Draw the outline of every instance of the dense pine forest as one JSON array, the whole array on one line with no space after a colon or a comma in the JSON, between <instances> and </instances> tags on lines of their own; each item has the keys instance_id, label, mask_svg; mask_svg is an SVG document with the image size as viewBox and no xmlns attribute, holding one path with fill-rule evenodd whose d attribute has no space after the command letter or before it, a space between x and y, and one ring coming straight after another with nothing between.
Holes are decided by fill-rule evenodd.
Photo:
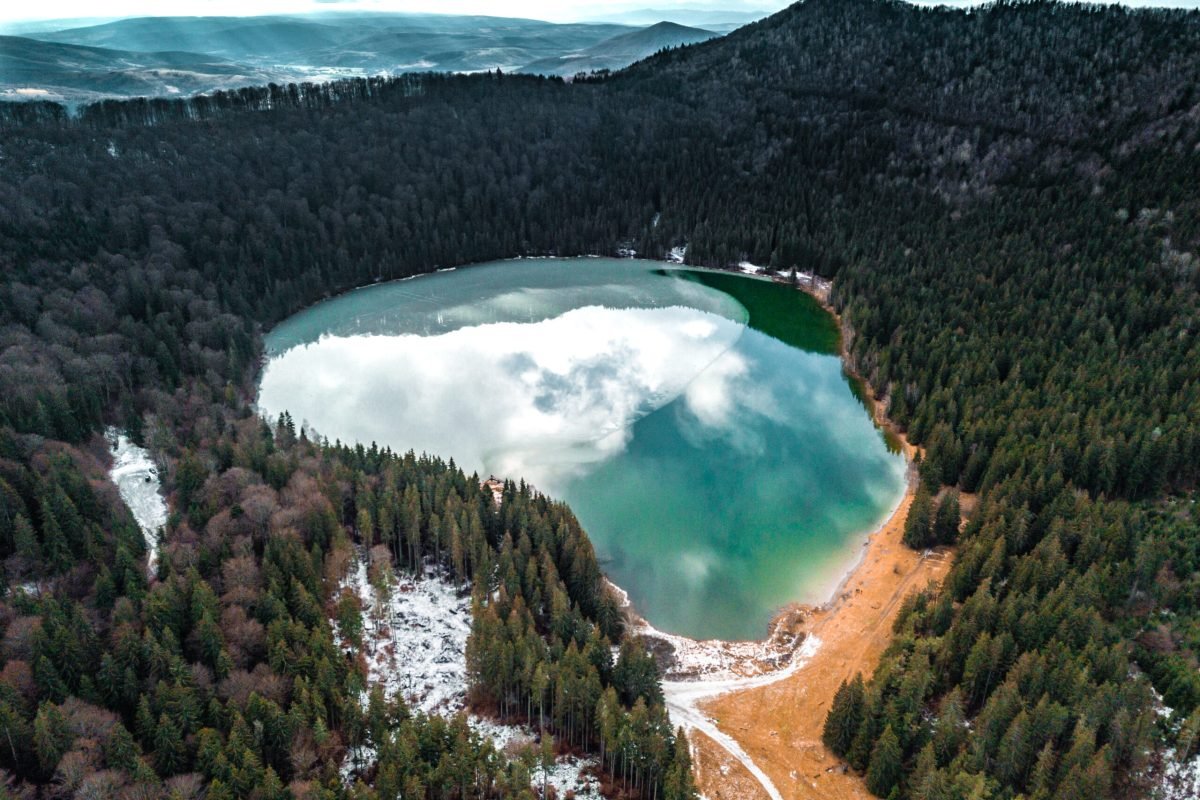
<instances>
[{"instance_id":1,"label":"dense pine forest","mask_svg":"<svg viewBox=\"0 0 1200 800\"><path fill-rule=\"evenodd\" d=\"M500 716L544 726L564 744L597 753L620 790L639 797L691 797L687 750L667 725L653 662L624 634L585 535L567 509L516 483L497 507L475 478L436 457L332 446L255 417L252 403L263 328L332 293L361 284L517 254L613 252L620 246L653 257L686 243L688 262L720 267L743 259L831 276L851 361L925 456L906 542L957 544L950 577L906 604L881 667L839 691L825 738L881 798L1143 798L1165 747L1185 756L1200 745L1200 335L1200 13L1006 2L966 12L871 0L809 0L721 39L663 53L616 75L564 80L502 75L431 75L254 89L186 100L103 102L72 116L51 104L0 105L0 581L0 762L12 797L501 797L529 791L529 776L456 721L421 716L366 689L361 663L333 635L355 628L338 586L351 558L382 544L399 570L431 560L475 590L469 661L474 702ZM104 425L125 428L163 463L172 512L157 573L147 577L140 533L105 476ZM368 746L378 757L351 787L338 774L348 749Z\"/></svg>"}]
</instances>

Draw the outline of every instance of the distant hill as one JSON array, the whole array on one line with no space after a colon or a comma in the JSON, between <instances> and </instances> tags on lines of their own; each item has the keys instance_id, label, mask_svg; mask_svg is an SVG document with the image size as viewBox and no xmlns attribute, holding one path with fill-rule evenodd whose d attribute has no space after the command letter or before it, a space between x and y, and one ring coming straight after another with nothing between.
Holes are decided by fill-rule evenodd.
<instances>
[{"instance_id":1,"label":"distant hill","mask_svg":"<svg viewBox=\"0 0 1200 800\"><path fill-rule=\"evenodd\" d=\"M671 22L664 21L643 29L621 34L599 43L578 53L534 62L523 68L522 72L567 76L585 72L620 69L667 48L705 41L721 35L712 31L684 26Z\"/></svg>"},{"instance_id":2,"label":"distant hill","mask_svg":"<svg viewBox=\"0 0 1200 800\"><path fill-rule=\"evenodd\" d=\"M424 54L446 48L446 38L455 38L462 48L500 45L519 49L568 50L584 47L630 29L616 24L582 24L560 25L534 20L492 17L413 14L367 14L347 13L306 16L216 17L147 17L121 20L100 25L33 34L36 38L69 43L140 51L177 49L214 54L250 63L284 60L311 63L316 55L344 49L354 53L364 40L391 35L415 37L425 41Z\"/></svg>"},{"instance_id":3,"label":"distant hill","mask_svg":"<svg viewBox=\"0 0 1200 800\"><path fill-rule=\"evenodd\" d=\"M276 81L280 77L270 71L222 60L205 54L182 51L141 52L47 42L24 37L4 36L0 38L0 99L29 98L83 100L106 96L158 95L184 95L213 89Z\"/></svg>"},{"instance_id":4,"label":"distant hill","mask_svg":"<svg viewBox=\"0 0 1200 800\"><path fill-rule=\"evenodd\" d=\"M538 72L551 75L572 75L581 71L622 68L662 49L714 37L714 32L663 22L643 29L612 23L556 24L542 21L501 17L379 13L330 12L301 16L215 17L142 17L53 31L37 30L11 42L0 60L0 97L39 96L77 102L108 96L173 95L270 82L322 81L341 77L422 71L471 72L496 70Z\"/></svg>"},{"instance_id":5,"label":"distant hill","mask_svg":"<svg viewBox=\"0 0 1200 800\"><path fill-rule=\"evenodd\" d=\"M684 25L712 30L741 26L768 16L772 12L757 9L745 10L726 9L700 6L683 6L668 8L645 8L607 14L597 18L622 24L639 26L650 25L663 20L671 21Z\"/></svg>"},{"instance_id":6,"label":"distant hill","mask_svg":"<svg viewBox=\"0 0 1200 800\"><path fill-rule=\"evenodd\" d=\"M35 38L66 43L138 51L151 51L167 49L200 52L232 58L272 58L308 49L332 46L339 42L338 29L315 22L285 17L147 17L121 20L94 26L32 34Z\"/></svg>"}]
</instances>

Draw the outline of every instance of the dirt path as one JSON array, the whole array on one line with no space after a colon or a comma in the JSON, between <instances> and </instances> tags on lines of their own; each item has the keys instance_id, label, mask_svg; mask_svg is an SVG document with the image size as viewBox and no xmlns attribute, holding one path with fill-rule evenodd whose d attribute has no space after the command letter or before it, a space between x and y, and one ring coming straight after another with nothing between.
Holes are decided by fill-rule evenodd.
<instances>
[{"instance_id":1,"label":"dirt path","mask_svg":"<svg viewBox=\"0 0 1200 800\"><path fill-rule=\"evenodd\" d=\"M665 702L673 722L691 732L699 731L743 768L772 800L784 800L769 776L762 770L733 737L721 730L700 707L707 701L730 692L742 692L780 682L797 672L819 650L820 642L816 636L809 636L793 656L791 664L786 668L760 675L712 680L662 681Z\"/></svg>"},{"instance_id":2,"label":"dirt path","mask_svg":"<svg viewBox=\"0 0 1200 800\"><path fill-rule=\"evenodd\" d=\"M809 637L820 641L809 658L778 680L731 691L699 703L699 710L722 735L729 737L769 780L751 792L746 791L747 782L740 782L740 792L732 795L719 770L700 770L701 789L709 798L778 797L787 800L838 800L870 797L860 778L846 772L842 764L820 741L827 710L840 683L860 671L869 678L891 638L891 627L905 597L932 581L941 581L950 565L949 552L917 553L902 546L902 527L912 495L906 497L889 522L873 536L862 562L844 586L839 595L827 608L812 610L805 627Z\"/></svg>"}]
</instances>

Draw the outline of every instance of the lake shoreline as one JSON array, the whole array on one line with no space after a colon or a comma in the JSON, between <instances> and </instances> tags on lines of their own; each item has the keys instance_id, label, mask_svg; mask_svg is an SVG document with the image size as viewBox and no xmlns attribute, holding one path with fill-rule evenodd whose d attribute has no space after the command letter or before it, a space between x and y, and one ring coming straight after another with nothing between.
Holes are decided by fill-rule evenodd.
<instances>
[{"instance_id":1,"label":"lake shoreline","mask_svg":"<svg viewBox=\"0 0 1200 800\"><path fill-rule=\"evenodd\" d=\"M847 344L851 337L841 316L830 303L831 283L803 273L795 289L811 296L834 321L839 331L838 354L847 375L862 386L873 424L898 444L906 463L905 490L892 508L855 548L857 553L844 569L834 574L829 591L819 593L827 599L817 603L794 601L783 606L771 617L765 638L754 640L697 639L659 630L637 611L626 592L606 576L604 580L615 593L627 617L631 632L670 647L679 663L667 665L663 675L676 678L704 680L706 675L722 680L734 675L745 677L757 676L786 666L794 651L802 645L803 637L797 635L797 629L810 615L831 611L861 568L881 546L882 535L892 526L902 527L917 487L916 458L924 449L910 443L905 435L886 414L885 406L870 383L853 365ZM678 264L681 268L736 275L750 279L782 283L788 282L764 271L754 272L741 267L720 269ZM662 649L652 644L663 664Z\"/></svg>"},{"instance_id":2,"label":"lake shoreline","mask_svg":"<svg viewBox=\"0 0 1200 800\"><path fill-rule=\"evenodd\" d=\"M771 617L764 639L745 640L699 639L659 630L635 609L627 592L605 575L603 579L625 613L629 632L644 639L659 659L665 679L700 681L758 677L777 670L786 669L794 655L803 645L808 621L816 615L830 614L836 611L848 588L868 562L889 551L893 543L887 534L894 529L902 533L909 506L916 492L915 465L909 459L905 491L883 521L870 531L857 547L857 554L846 568L837 573L824 601L817 603L794 601L783 606Z\"/></svg>"},{"instance_id":3,"label":"lake shoreline","mask_svg":"<svg viewBox=\"0 0 1200 800\"><path fill-rule=\"evenodd\" d=\"M944 578L950 566L951 552L947 547L918 553L903 544L903 527L917 487L916 458L922 453L886 415L886 403L851 363L848 344L853 334L829 301L829 285L806 286L802 283L796 288L813 296L839 326L839 354L847 374L859 382L874 423L897 442L907 463L905 491L888 516L865 536L856 559L839 575L827 599L820 604L790 603L773 616L766 640L747 642L697 641L659 631L635 613L624 592L610 583L624 600L632 633L641 636L666 665L663 694L690 734L698 786L707 797L734 788L739 795L832 800L865 796L862 781L820 742L824 719L838 686L858 672L869 678L892 637L892 624L906 596Z\"/></svg>"},{"instance_id":4,"label":"lake shoreline","mask_svg":"<svg viewBox=\"0 0 1200 800\"><path fill-rule=\"evenodd\" d=\"M712 737L704 736L693 742L698 787L707 792L733 785L750 793L795 800L849 800L869 796L862 779L826 748L821 739L825 718L839 685L859 674L869 679L893 638L892 627L906 597L930 584L940 584L950 569L952 554L950 547L917 552L903 544L903 527L917 486L915 460L922 453L886 415L886 403L850 360L848 344L854 334L830 303L828 290L818 293L799 286L813 296L837 322L841 334L839 348L845 370L861 384L875 423L895 437L908 463L909 478L904 497L883 526L872 532L863 546L861 557L838 585L833 598L822 606L809 608L804 633L820 643L807 660L775 682L721 694L700 707L755 765L755 771L768 777L764 784Z\"/></svg>"}]
</instances>

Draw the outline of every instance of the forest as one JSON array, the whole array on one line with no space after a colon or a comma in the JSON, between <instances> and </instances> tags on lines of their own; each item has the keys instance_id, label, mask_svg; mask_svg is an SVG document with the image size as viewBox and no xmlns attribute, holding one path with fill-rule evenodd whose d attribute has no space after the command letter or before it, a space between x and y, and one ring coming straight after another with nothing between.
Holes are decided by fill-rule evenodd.
<instances>
[{"instance_id":1,"label":"forest","mask_svg":"<svg viewBox=\"0 0 1200 800\"><path fill-rule=\"evenodd\" d=\"M831 277L850 360L923 456L920 493L904 535L912 547L956 543L952 572L905 605L883 664L838 692L825 738L880 798L1143 798L1168 748L1181 758L1200 749L1200 519L1194 503L1200 460L1200 13L1005 1L966 13L876 0L809 0L715 41L665 52L619 73L566 80L504 75L428 75L243 90L194 99L104 102L72 116L53 104L0 104L0 548L6 592L0 600L0 762L12 797L493 797L528 791L528 779L458 723L423 717L375 696L361 704L362 671L334 642L338 578L356 551L386 544L398 570L430 557L477 588L469 656L474 702L505 718L537 721L564 743L596 753L629 795L691 797L687 752L665 720L652 660L622 634L585 535L566 508L513 483L496 511L471 477L438 458L310 442L286 424L256 419L252 404L263 329L310 303L352 286L512 255L636 252L653 258L686 243L689 263L795 265ZM157 574L146 578L140 534L104 474L103 426L125 428L163 464L172 512ZM335 765L363 741L379 753L360 785L343 786ZM949 522L970 497L972 512L961 531Z\"/></svg>"}]
</instances>

